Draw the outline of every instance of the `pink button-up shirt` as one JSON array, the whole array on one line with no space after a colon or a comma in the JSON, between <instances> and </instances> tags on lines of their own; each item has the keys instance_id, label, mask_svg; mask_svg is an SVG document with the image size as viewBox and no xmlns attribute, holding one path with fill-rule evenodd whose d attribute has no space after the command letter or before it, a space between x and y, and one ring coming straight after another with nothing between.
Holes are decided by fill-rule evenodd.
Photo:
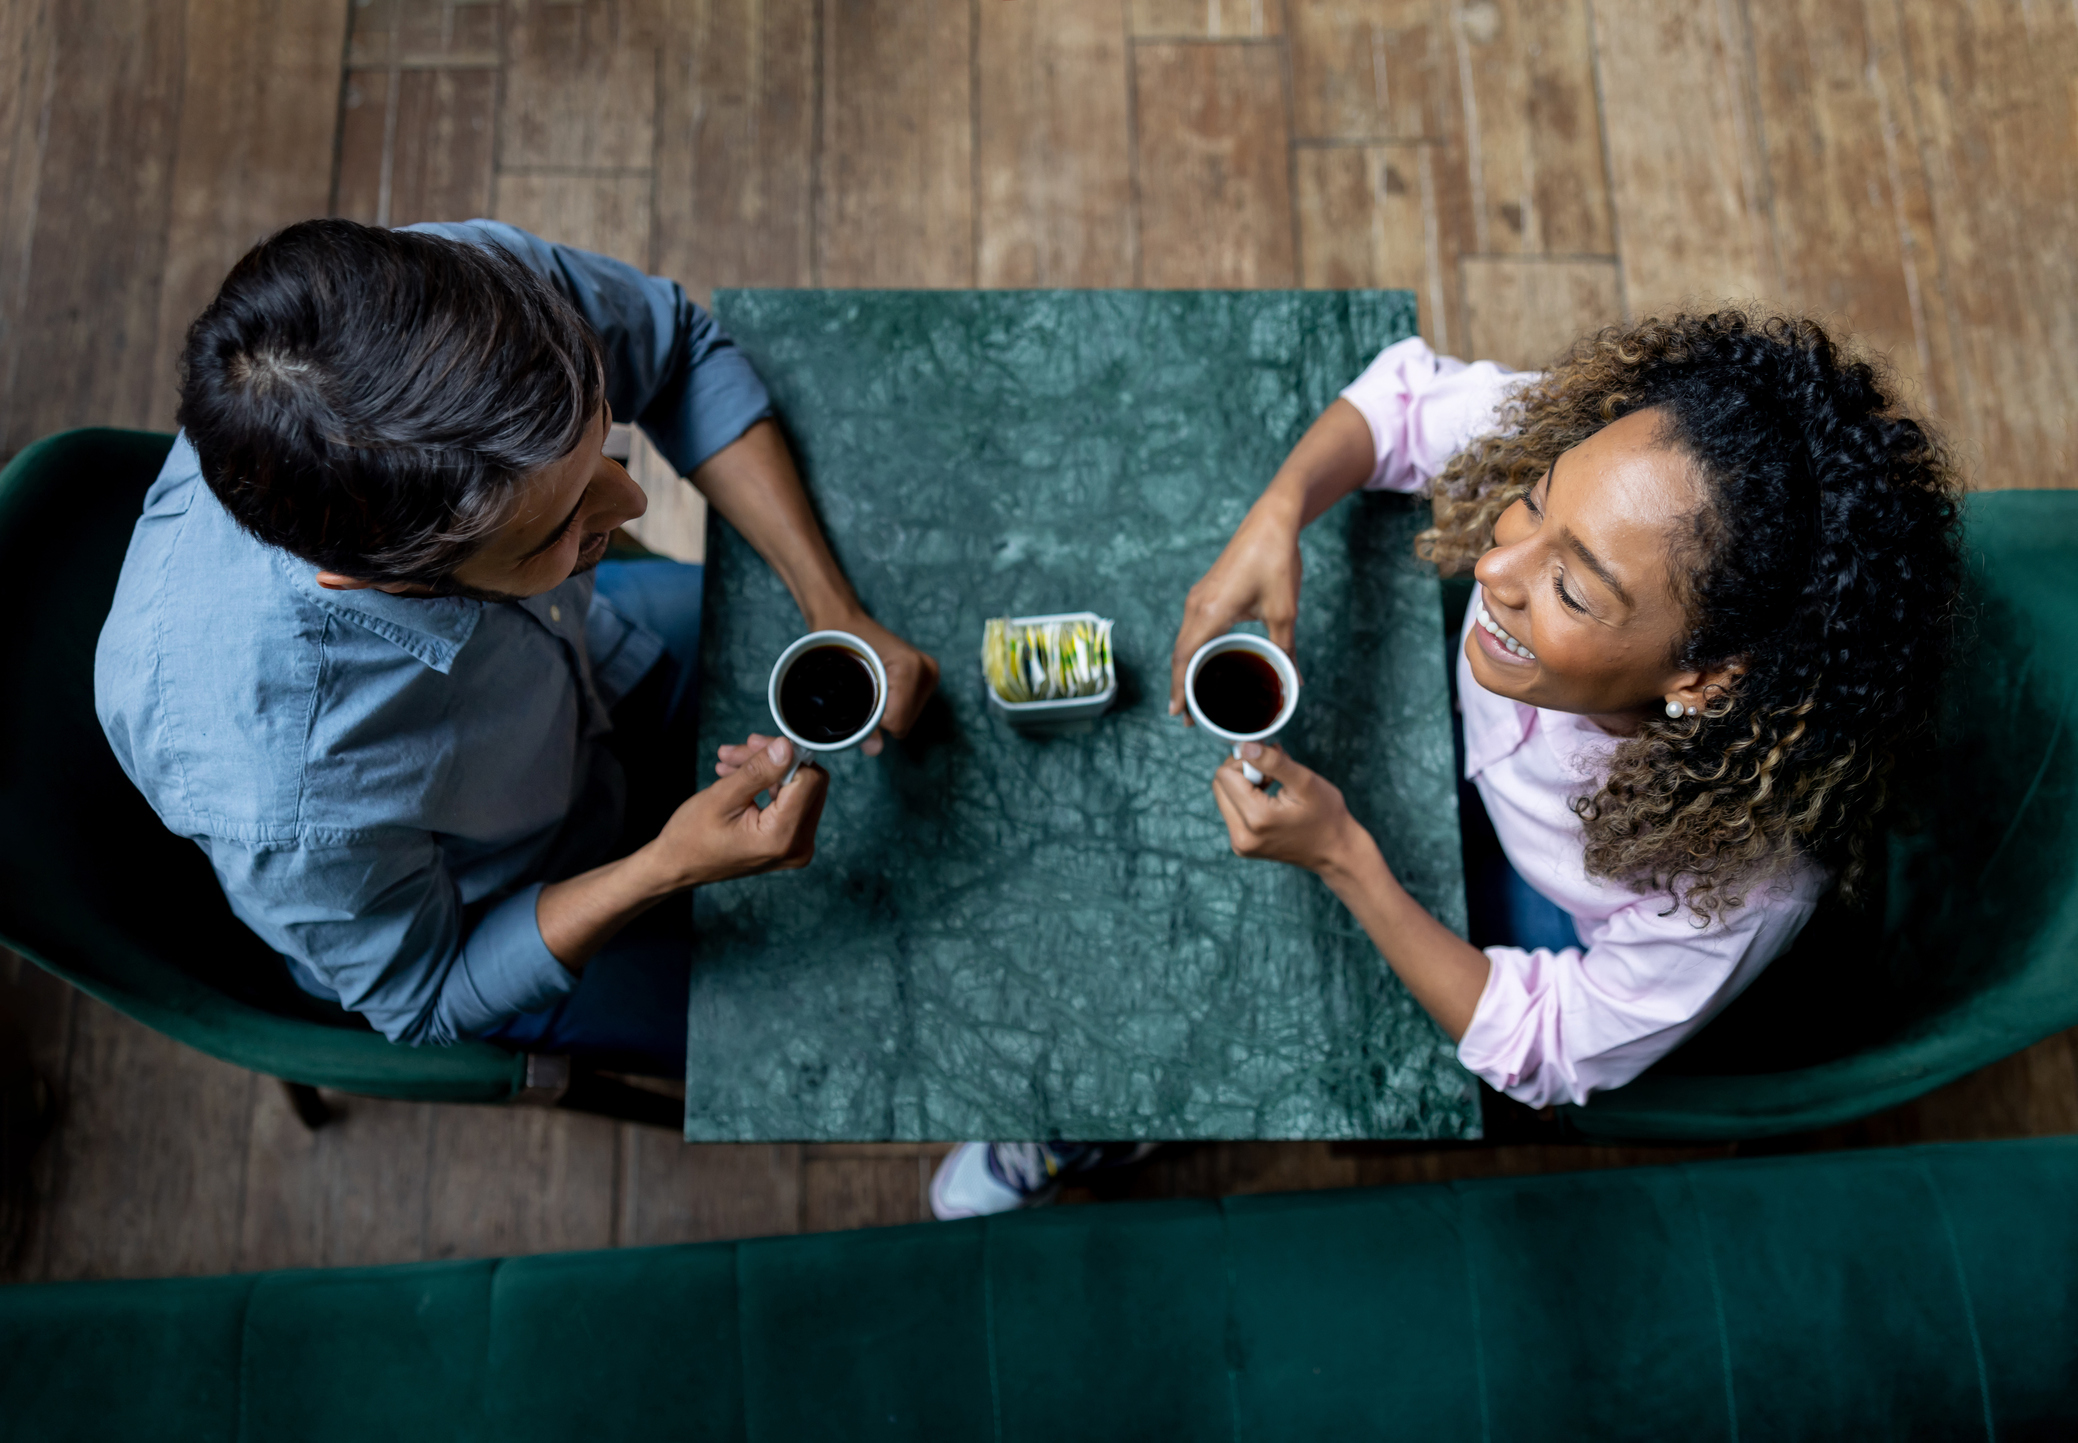
<instances>
[{"instance_id":1,"label":"pink button-up shirt","mask_svg":"<svg viewBox=\"0 0 2078 1443\"><path fill-rule=\"evenodd\" d=\"M1795 940L1825 889L1825 876L1809 864L1754 890L1744 904L1702 928L1669 892L1644 893L1585 873L1582 825L1570 801L1592 791L1618 741L1584 717L1529 706L1489 692L1475 681L1461 644L1456 663L1468 778L1475 783L1509 862L1529 885L1572 916L1585 951L1488 947L1491 974L1457 1052L1462 1064L1506 1094L1532 1106L1585 1101L1591 1092L1621 1086L1705 1024ZM1341 394L1365 416L1378 457L1369 488L1417 492L1468 442L1491 428L1509 390L1533 376L1437 356L1417 337L1390 346Z\"/></svg>"}]
</instances>

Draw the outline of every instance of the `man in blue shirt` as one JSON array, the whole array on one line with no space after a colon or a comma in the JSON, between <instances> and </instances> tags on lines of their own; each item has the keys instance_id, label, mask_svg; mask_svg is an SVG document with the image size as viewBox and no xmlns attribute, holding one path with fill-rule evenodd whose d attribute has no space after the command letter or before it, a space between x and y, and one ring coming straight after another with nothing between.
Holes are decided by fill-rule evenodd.
<instances>
[{"instance_id":1,"label":"man in blue shirt","mask_svg":"<svg viewBox=\"0 0 2078 1443\"><path fill-rule=\"evenodd\" d=\"M96 707L116 756L168 827L203 846L237 916L280 952L297 982L408 1044L481 1037L666 1074L682 1066L690 947L684 906L635 922L663 899L705 882L807 863L828 778L811 768L757 807L791 761L787 742L759 736L722 750L719 781L693 796L691 686L697 662L700 569L657 560L600 565L615 529L644 512L643 493L601 449L609 419L634 421L775 568L813 627L845 629L872 643L890 675L884 729L901 736L935 685L937 663L868 618L830 555L751 365L678 285L491 221L382 230L333 219L291 226L244 257L190 332L182 362L182 434L145 501L96 655Z\"/></svg>"}]
</instances>

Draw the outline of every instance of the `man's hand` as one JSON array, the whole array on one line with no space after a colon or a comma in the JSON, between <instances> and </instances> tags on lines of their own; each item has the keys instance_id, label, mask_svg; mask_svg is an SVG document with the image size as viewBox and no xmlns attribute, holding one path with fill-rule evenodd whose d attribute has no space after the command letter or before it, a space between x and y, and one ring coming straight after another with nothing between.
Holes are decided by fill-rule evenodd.
<instances>
[{"instance_id":1,"label":"man's hand","mask_svg":"<svg viewBox=\"0 0 2078 1443\"><path fill-rule=\"evenodd\" d=\"M1332 783L1291 759L1279 746L1247 743L1241 747L1244 758L1281 789L1274 794L1245 780L1239 759L1227 758L1213 778L1214 797L1228 826L1231 847L1239 856L1284 862L1325 876L1338 870L1347 872L1358 859L1376 852L1375 842L1348 810L1342 793Z\"/></svg>"},{"instance_id":2,"label":"man's hand","mask_svg":"<svg viewBox=\"0 0 2078 1443\"><path fill-rule=\"evenodd\" d=\"M1184 694L1185 673L1191 658L1202 644L1228 632L1238 620L1262 620L1272 643L1292 655L1302 572L1299 538L1302 523L1298 515L1271 494L1252 509L1212 567L1187 593L1182 623L1173 648L1169 714L1187 716Z\"/></svg>"},{"instance_id":3,"label":"man's hand","mask_svg":"<svg viewBox=\"0 0 2078 1443\"><path fill-rule=\"evenodd\" d=\"M778 786L792 761L793 745L784 738L768 739L754 734L744 746L721 749L736 758L717 782L682 803L655 840L644 848L675 889L770 871L804 868L813 857L815 834L830 782L823 771L805 765L787 786ZM775 789L770 804L760 810L755 799L760 792Z\"/></svg>"},{"instance_id":4,"label":"man's hand","mask_svg":"<svg viewBox=\"0 0 2078 1443\"><path fill-rule=\"evenodd\" d=\"M544 945L573 972L581 972L588 959L630 921L664 898L687 887L768 871L805 867L813 856L815 833L827 793L828 775L806 766L761 811L755 803L758 793L776 787L793 759L790 742L753 736L745 747L722 749L738 757L720 780L681 804L655 839L625 857L542 888L536 903L536 919Z\"/></svg>"},{"instance_id":5,"label":"man's hand","mask_svg":"<svg viewBox=\"0 0 2078 1443\"><path fill-rule=\"evenodd\" d=\"M811 630L845 630L865 641L878 654L888 678L888 695L880 727L860 748L868 756L877 756L884 748L883 734L899 739L908 734L936 687L939 675L938 661L872 620L866 613L855 606L839 613L811 616Z\"/></svg>"},{"instance_id":6,"label":"man's hand","mask_svg":"<svg viewBox=\"0 0 2078 1443\"><path fill-rule=\"evenodd\" d=\"M753 424L742 436L703 463L689 479L778 573L813 630L844 630L858 636L874 648L888 674L889 691L880 730L899 739L908 732L937 684L938 662L873 621L864 611L830 552L777 423L768 418ZM871 756L882 751L882 737L878 731L861 748Z\"/></svg>"}]
</instances>

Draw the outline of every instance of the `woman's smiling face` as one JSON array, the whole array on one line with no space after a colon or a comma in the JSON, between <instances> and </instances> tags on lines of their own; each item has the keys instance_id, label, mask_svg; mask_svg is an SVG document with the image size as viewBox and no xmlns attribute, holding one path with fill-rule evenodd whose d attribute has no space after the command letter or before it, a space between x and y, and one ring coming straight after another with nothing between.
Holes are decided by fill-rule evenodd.
<instances>
[{"instance_id":1,"label":"woman's smiling face","mask_svg":"<svg viewBox=\"0 0 2078 1443\"><path fill-rule=\"evenodd\" d=\"M1689 626L1669 572L1677 538L1707 499L1686 455L1662 442L1662 416L1650 409L1626 415L1561 455L1526 497L1508 507L1495 524L1495 543L1474 568L1484 608L1465 642L1472 673L1485 689L1534 706L1591 716L1613 731L1629 731L1640 716L1674 699L1700 708L1708 688L1728 681L1730 669L1684 670L1673 661Z\"/></svg>"}]
</instances>

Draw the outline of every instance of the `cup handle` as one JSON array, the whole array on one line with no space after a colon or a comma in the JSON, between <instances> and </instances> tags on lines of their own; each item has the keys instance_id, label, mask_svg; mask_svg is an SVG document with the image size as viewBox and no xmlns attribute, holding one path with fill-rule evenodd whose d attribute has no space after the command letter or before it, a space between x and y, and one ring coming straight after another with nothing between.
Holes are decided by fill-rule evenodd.
<instances>
[{"instance_id":1,"label":"cup handle","mask_svg":"<svg viewBox=\"0 0 2078 1443\"><path fill-rule=\"evenodd\" d=\"M1258 769L1242 758L1240 744L1235 744L1232 749L1233 758L1241 762L1241 767L1245 778L1251 785L1262 786L1264 779L1264 774Z\"/></svg>"},{"instance_id":2,"label":"cup handle","mask_svg":"<svg viewBox=\"0 0 2078 1443\"><path fill-rule=\"evenodd\" d=\"M793 761L787 772L775 789L782 788L791 782L797 773L808 760L808 754L797 747Z\"/></svg>"}]
</instances>

